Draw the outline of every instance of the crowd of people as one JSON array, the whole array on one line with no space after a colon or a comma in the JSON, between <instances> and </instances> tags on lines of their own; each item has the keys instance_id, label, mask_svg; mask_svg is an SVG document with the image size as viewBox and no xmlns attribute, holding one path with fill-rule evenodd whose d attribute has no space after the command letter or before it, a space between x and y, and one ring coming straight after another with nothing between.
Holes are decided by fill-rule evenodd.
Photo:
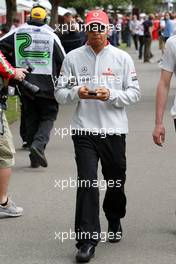
<instances>
[{"instance_id":1,"label":"crowd of people","mask_svg":"<svg viewBox=\"0 0 176 264\"><path fill-rule=\"evenodd\" d=\"M164 12L166 13L159 13L146 15L145 13L131 15L125 14L123 15L119 14L113 15L109 14L109 20L111 25L110 30L108 34L108 38L111 44L116 47L120 46L121 43L125 43L128 47L132 47L132 41L134 42L134 46L139 59L143 60L145 62L149 62L153 55L151 51L152 41L159 41L159 48L163 54L164 49L164 45L167 39L171 36L176 33L176 14L174 13ZM63 17L59 22L64 25L68 25L66 30L60 31L56 30L56 32L60 38L63 46L65 49L66 53L75 48L80 46L86 42L86 36L84 30L84 22L82 18L78 15L73 17L71 13L66 13Z\"/></svg>"},{"instance_id":2,"label":"crowd of people","mask_svg":"<svg viewBox=\"0 0 176 264\"><path fill-rule=\"evenodd\" d=\"M138 58L141 59L145 62L149 62L153 55L151 51L151 47L152 41L159 41L159 47L163 55L164 48L164 44L168 38L176 33L176 14L167 12L165 13L153 14L147 15L143 13L136 15L117 15L113 22L116 26L116 28L120 28L119 32L115 31L111 33L113 37L110 37L110 41L112 45L117 46L121 43L126 43L127 47L131 47L133 39L135 49L138 54ZM116 35L116 37L113 36Z\"/></svg>"}]
</instances>

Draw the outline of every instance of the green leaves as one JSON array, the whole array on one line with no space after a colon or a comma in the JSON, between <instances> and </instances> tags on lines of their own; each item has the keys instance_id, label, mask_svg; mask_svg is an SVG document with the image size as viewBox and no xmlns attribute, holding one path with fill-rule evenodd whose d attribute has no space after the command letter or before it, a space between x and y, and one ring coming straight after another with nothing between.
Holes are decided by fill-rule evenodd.
<instances>
[{"instance_id":1,"label":"green leaves","mask_svg":"<svg viewBox=\"0 0 176 264\"><path fill-rule=\"evenodd\" d=\"M119 6L123 6L128 7L128 6L132 1L132 5L137 8L139 8L139 11L148 13L154 11L154 10L156 6L159 2L161 0L142 0L144 1L138 0L131 0L133 1L127 0L68 0L66 1L60 0L60 5L66 7L64 8L71 7L75 7L80 13L80 10L83 15L85 9L91 9L97 7L103 7L106 9L108 8L108 4L112 6L114 10L117 10Z\"/></svg>"},{"instance_id":2,"label":"green leaves","mask_svg":"<svg viewBox=\"0 0 176 264\"><path fill-rule=\"evenodd\" d=\"M156 6L159 2L159 0L142 0L144 1L138 0L132 0L133 5L137 8L139 8L140 12L145 12L147 13L154 12Z\"/></svg>"},{"instance_id":3,"label":"green leaves","mask_svg":"<svg viewBox=\"0 0 176 264\"><path fill-rule=\"evenodd\" d=\"M72 6L76 8L80 8L83 7L85 9L91 9L97 6L106 8L109 6L107 5L112 5L114 9L117 9L119 5L123 4L123 3L127 4L129 2L130 4L130 0L73 0L69 0L67 1L60 1L63 6L65 7Z\"/></svg>"}]
</instances>

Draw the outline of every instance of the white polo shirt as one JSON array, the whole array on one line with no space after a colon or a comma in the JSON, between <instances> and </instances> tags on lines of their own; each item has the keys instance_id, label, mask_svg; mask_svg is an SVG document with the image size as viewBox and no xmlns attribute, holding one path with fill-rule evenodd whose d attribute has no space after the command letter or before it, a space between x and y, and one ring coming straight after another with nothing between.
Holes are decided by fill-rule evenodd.
<instances>
[{"instance_id":1,"label":"white polo shirt","mask_svg":"<svg viewBox=\"0 0 176 264\"><path fill-rule=\"evenodd\" d=\"M176 35L175 35L171 37L166 41L164 53L161 60L160 65L161 69L166 70L166 71L174 73L176 76ZM174 102L174 103L171 109L171 114L174 119L176 119L176 96Z\"/></svg>"}]
</instances>

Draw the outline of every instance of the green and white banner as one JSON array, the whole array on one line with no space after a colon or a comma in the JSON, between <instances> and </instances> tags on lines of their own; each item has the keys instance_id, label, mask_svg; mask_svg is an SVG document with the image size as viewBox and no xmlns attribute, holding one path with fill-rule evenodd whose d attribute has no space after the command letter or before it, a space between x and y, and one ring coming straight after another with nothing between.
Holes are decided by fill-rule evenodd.
<instances>
[{"instance_id":1,"label":"green and white banner","mask_svg":"<svg viewBox=\"0 0 176 264\"><path fill-rule=\"evenodd\" d=\"M33 72L35 74L44 74L51 75L52 73L52 59L53 53L54 39L50 31L49 31L42 27L30 26L25 24L24 27L21 27L16 31L15 36L15 46L16 62L16 66L19 67L25 67L27 61L35 68Z\"/></svg>"}]
</instances>

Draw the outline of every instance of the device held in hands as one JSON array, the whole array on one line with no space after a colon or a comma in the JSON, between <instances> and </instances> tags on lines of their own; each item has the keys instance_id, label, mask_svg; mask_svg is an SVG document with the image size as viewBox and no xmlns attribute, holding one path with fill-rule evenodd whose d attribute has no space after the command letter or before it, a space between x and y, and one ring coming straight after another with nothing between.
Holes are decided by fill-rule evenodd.
<instances>
[{"instance_id":1,"label":"device held in hands","mask_svg":"<svg viewBox=\"0 0 176 264\"><path fill-rule=\"evenodd\" d=\"M97 92L93 91L89 91L88 94L88 95L93 96L97 96Z\"/></svg>"}]
</instances>

